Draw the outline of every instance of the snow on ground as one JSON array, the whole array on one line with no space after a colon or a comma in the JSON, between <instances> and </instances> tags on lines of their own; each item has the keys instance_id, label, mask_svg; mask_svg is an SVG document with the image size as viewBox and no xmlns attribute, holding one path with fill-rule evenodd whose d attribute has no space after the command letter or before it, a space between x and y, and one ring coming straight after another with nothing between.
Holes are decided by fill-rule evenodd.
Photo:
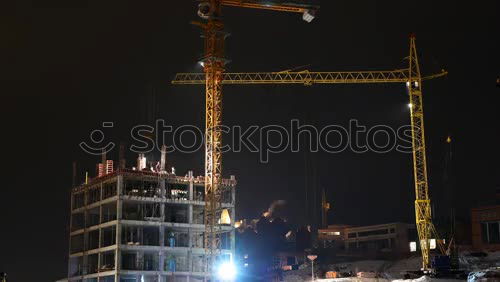
<instances>
[{"instance_id":1,"label":"snow on ground","mask_svg":"<svg viewBox=\"0 0 500 282\"><path fill-rule=\"evenodd\" d=\"M488 252L486 257L471 256L465 253L459 256L460 265L472 271L481 270L487 269L493 267L500 267L500 252L493 252L489 253Z\"/></svg>"},{"instance_id":2,"label":"snow on ground","mask_svg":"<svg viewBox=\"0 0 500 282\"><path fill-rule=\"evenodd\" d=\"M388 282L392 281L397 282L455 282L460 280L448 279L442 279L432 278L425 276L415 279L402 280L405 271L412 270L418 270L421 265L421 257L417 256L395 261L371 260L364 260L351 262L340 263L326 266L326 270L331 271L338 271L342 273L373 272L378 273L382 278L360 278L354 277L330 279L316 279L316 281L333 282L348 282L352 281L367 282ZM490 274L492 268L500 268L500 252L493 252L484 257L473 256L468 253L461 253L459 259L461 268L467 270L476 272L478 278L482 276L486 269L490 269ZM284 277L286 282L296 282L311 281L311 270L310 266L304 265L298 270L285 272Z\"/></svg>"},{"instance_id":3,"label":"snow on ground","mask_svg":"<svg viewBox=\"0 0 500 282\"><path fill-rule=\"evenodd\" d=\"M463 281L461 280L447 279L443 279L431 278L427 276L422 276L422 277L415 279L407 279L393 280L382 278L358 278L354 277L348 278L326 279L317 279L314 281L323 282L454 282ZM310 277L309 280L302 280L305 281L310 281Z\"/></svg>"}]
</instances>

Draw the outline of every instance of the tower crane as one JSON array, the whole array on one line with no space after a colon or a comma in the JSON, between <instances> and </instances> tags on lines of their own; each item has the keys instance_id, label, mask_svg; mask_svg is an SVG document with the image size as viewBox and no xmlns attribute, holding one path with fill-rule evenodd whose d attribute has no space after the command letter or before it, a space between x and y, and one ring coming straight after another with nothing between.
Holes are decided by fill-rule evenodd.
<instances>
[{"instance_id":1,"label":"tower crane","mask_svg":"<svg viewBox=\"0 0 500 282\"><path fill-rule=\"evenodd\" d=\"M415 35L410 35L408 64L407 68L388 71L358 71L336 72L318 72L304 71L296 72L292 71L274 72L232 73L221 73L219 77L219 86L225 84L301 84L305 85L320 84L354 84L363 83L367 84L386 83L405 83L409 94L410 115L412 136L413 166L415 193L415 209L416 223L422 255L422 269L426 271L430 270L430 240L433 234L437 234L431 219L431 207L429 194L426 159L424 122L422 92L422 81L442 77L448 73L443 70L439 73L422 77L418 60ZM177 73L171 84L186 85L192 85L209 83L209 75L198 73Z\"/></svg>"},{"instance_id":2,"label":"tower crane","mask_svg":"<svg viewBox=\"0 0 500 282\"><path fill-rule=\"evenodd\" d=\"M220 251L220 226L218 222L221 212L221 191L219 187L222 177L222 144L220 127L222 111L222 83L224 76L224 69L226 62L224 58L224 42L227 35L224 31L224 25L222 17L222 6L228 6L286 12L301 13L304 20L308 22L313 21L315 12L319 7L310 5L289 3L275 3L268 1L244 0L205 0L198 4L198 15L205 21L192 23L202 28L204 40L204 55L200 62L204 69L204 78L206 102L205 141L205 229L204 235L206 263L206 270L209 274L213 273L213 267L216 257Z\"/></svg>"}]
</instances>

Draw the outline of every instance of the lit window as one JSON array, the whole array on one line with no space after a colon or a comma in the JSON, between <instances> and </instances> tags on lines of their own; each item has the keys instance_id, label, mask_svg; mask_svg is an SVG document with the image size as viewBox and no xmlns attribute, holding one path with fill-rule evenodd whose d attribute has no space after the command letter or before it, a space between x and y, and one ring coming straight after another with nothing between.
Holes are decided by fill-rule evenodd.
<instances>
[{"instance_id":1,"label":"lit window","mask_svg":"<svg viewBox=\"0 0 500 282\"><path fill-rule=\"evenodd\" d=\"M229 211L227 209L223 209L221 215L221 217L219 223L223 225L230 225L231 223L230 214L229 216Z\"/></svg>"}]
</instances>

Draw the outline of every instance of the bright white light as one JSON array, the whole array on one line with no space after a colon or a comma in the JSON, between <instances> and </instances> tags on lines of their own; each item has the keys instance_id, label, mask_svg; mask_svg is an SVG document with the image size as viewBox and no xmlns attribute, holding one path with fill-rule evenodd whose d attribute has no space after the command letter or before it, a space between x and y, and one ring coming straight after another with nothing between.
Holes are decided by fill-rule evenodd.
<instances>
[{"instance_id":1,"label":"bright white light","mask_svg":"<svg viewBox=\"0 0 500 282\"><path fill-rule=\"evenodd\" d=\"M203 67L204 67L204 63L205 62L201 61L198 63Z\"/></svg>"},{"instance_id":2,"label":"bright white light","mask_svg":"<svg viewBox=\"0 0 500 282\"><path fill-rule=\"evenodd\" d=\"M235 278L236 274L236 269L233 263L231 262L225 262L221 264L218 269L218 275L220 279L225 280L232 280Z\"/></svg>"},{"instance_id":3,"label":"bright white light","mask_svg":"<svg viewBox=\"0 0 500 282\"><path fill-rule=\"evenodd\" d=\"M430 249L436 249L436 239L430 239L429 246L430 244Z\"/></svg>"},{"instance_id":4,"label":"bright white light","mask_svg":"<svg viewBox=\"0 0 500 282\"><path fill-rule=\"evenodd\" d=\"M417 248L416 242L410 242L410 252L416 252Z\"/></svg>"},{"instance_id":5,"label":"bright white light","mask_svg":"<svg viewBox=\"0 0 500 282\"><path fill-rule=\"evenodd\" d=\"M408 105L408 108L412 108L413 106L412 102L411 104L410 102Z\"/></svg>"}]
</instances>

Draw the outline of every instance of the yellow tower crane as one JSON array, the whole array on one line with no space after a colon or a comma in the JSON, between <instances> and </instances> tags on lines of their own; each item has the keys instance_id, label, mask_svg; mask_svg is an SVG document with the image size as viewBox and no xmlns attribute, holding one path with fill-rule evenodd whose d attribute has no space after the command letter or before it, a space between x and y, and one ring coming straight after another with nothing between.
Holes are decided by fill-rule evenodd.
<instances>
[{"instance_id":1,"label":"yellow tower crane","mask_svg":"<svg viewBox=\"0 0 500 282\"><path fill-rule=\"evenodd\" d=\"M231 73L223 73L219 78L219 84L301 84L305 85L320 84L397 83L405 83L408 88L412 137L414 179L416 199L415 204L416 224L419 237L422 256L422 267L425 271L430 269L430 243L431 235L437 234L431 220L431 210L427 174L422 93L422 81L442 77L448 73L444 70L440 73L422 77L420 71L415 42L415 36L411 34L409 47L408 68L389 71L359 71L337 72L317 72L305 71L295 72L291 71L275 72ZM171 84L193 85L209 83L206 74L198 73L177 73Z\"/></svg>"},{"instance_id":2,"label":"yellow tower crane","mask_svg":"<svg viewBox=\"0 0 500 282\"><path fill-rule=\"evenodd\" d=\"M222 18L222 6L229 6L279 11L285 12L302 13L304 20L310 22L314 17L314 11L319 7L301 4L264 2L252 0L203 0L198 6L198 15L205 21L192 23L202 27L205 47L204 56L201 60L204 71L204 79L202 84L205 84L206 102L205 149L205 238L206 272L213 274L213 266L216 258L220 251L220 226L218 222L221 212L221 191L219 187L222 177L222 155L221 151L222 145L220 126L222 111L222 83L224 76L224 68L226 61L224 57L224 42L227 35L224 31L224 26Z\"/></svg>"}]
</instances>

